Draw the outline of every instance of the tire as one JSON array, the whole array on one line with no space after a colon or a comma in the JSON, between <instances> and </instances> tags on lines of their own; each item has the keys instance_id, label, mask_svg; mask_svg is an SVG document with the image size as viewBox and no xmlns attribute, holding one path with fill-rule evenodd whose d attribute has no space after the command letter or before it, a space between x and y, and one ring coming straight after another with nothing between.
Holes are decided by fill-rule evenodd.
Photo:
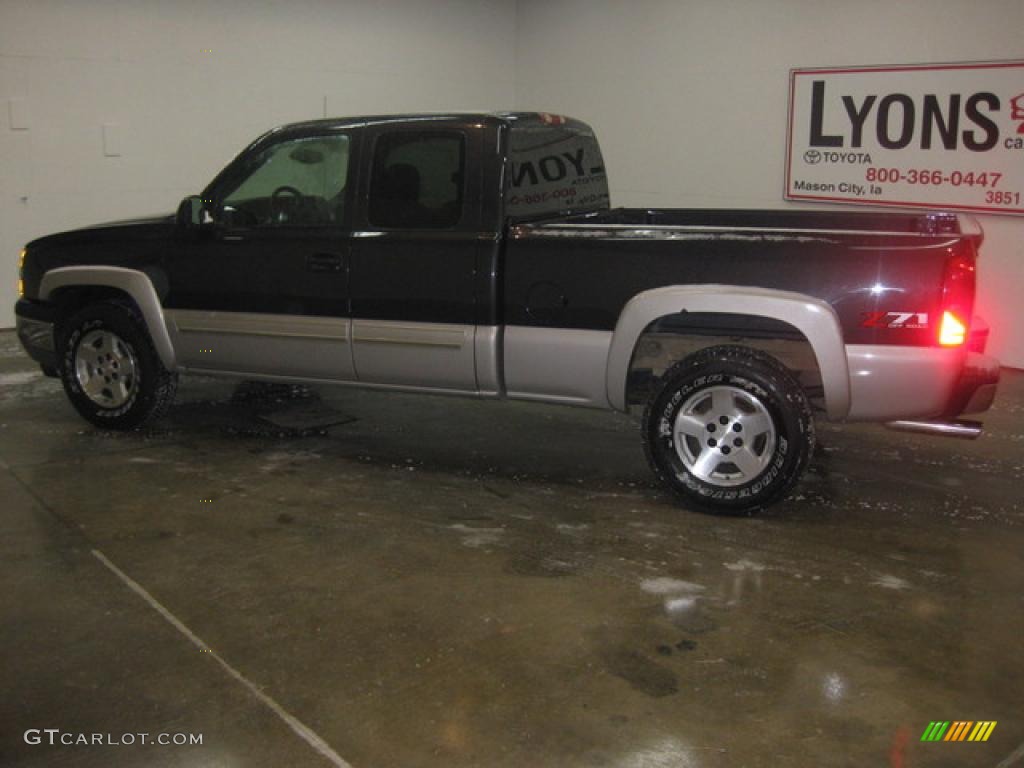
<instances>
[{"instance_id":1,"label":"tire","mask_svg":"<svg viewBox=\"0 0 1024 768\"><path fill-rule=\"evenodd\" d=\"M705 349L669 368L649 400L643 419L644 448L655 475L687 506L718 514L752 514L781 499L795 484L807 467L815 445L814 419L808 399L796 380L782 364L768 355L741 346L721 346Z\"/></svg>"},{"instance_id":2,"label":"tire","mask_svg":"<svg viewBox=\"0 0 1024 768\"><path fill-rule=\"evenodd\" d=\"M58 343L60 377L69 400L83 418L101 428L125 430L139 427L163 415L173 399L176 391L177 375L164 368L140 316L132 304L113 301L105 301L86 306L61 324Z\"/></svg>"}]
</instances>

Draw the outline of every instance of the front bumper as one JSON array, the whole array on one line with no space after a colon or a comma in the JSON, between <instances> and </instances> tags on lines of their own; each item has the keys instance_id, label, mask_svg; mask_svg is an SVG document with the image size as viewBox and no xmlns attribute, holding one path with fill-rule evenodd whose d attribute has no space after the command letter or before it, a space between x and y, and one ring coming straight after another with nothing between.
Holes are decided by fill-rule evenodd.
<instances>
[{"instance_id":1,"label":"front bumper","mask_svg":"<svg viewBox=\"0 0 1024 768\"><path fill-rule=\"evenodd\" d=\"M57 364L55 337L55 309L52 305L20 298L15 307L17 336L27 354L49 372L56 370Z\"/></svg>"}]
</instances>

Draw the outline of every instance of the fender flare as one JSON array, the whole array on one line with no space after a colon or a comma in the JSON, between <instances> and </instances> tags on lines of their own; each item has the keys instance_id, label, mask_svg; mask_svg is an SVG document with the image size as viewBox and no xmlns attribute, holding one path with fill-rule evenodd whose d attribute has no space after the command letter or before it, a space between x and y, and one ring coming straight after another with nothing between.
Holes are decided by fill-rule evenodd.
<instances>
[{"instance_id":1,"label":"fender flare","mask_svg":"<svg viewBox=\"0 0 1024 768\"><path fill-rule=\"evenodd\" d=\"M73 266L53 269L46 272L41 280L39 298L44 301L49 301L54 293L61 288L99 286L117 289L129 295L140 309L149 334L162 363L167 370L172 371L176 368L175 353L168 333L160 300L150 278L142 271L112 266Z\"/></svg>"},{"instance_id":2,"label":"fender flare","mask_svg":"<svg viewBox=\"0 0 1024 768\"><path fill-rule=\"evenodd\" d=\"M612 407L621 411L626 411L626 387L629 368L636 343L646 327L658 318L683 312L736 314L767 317L788 323L802 333L810 344L821 373L827 415L830 420L841 420L849 412L851 395L848 363L840 322L833 308L824 301L804 294L745 286L706 284L667 286L641 292L628 302L619 316L610 346L607 367L607 396Z\"/></svg>"}]
</instances>

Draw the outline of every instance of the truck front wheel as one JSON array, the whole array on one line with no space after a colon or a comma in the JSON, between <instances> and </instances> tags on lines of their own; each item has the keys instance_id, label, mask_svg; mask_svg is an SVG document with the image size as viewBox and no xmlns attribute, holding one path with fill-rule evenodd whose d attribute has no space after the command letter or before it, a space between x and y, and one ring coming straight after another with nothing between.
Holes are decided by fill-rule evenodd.
<instances>
[{"instance_id":1,"label":"truck front wheel","mask_svg":"<svg viewBox=\"0 0 1024 768\"><path fill-rule=\"evenodd\" d=\"M808 464L815 442L813 415L807 397L790 372L773 357L745 347L721 346L703 350L669 368L649 401L644 417L644 442L647 458L658 478L689 506L716 513L750 514L781 498L796 483Z\"/></svg>"},{"instance_id":2,"label":"truck front wheel","mask_svg":"<svg viewBox=\"0 0 1024 768\"><path fill-rule=\"evenodd\" d=\"M128 302L106 301L88 305L62 323L59 335L59 372L67 396L80 415L95 425L110 429L129 429L137 427L161 415L172 401L176 390L176 375L164 368L141 318Z\"/></svg>"}]
</instances>

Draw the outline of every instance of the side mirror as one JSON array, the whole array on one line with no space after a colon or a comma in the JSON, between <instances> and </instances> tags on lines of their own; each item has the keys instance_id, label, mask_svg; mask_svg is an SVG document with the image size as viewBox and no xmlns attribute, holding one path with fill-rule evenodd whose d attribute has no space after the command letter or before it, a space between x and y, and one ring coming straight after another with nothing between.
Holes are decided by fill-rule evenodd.
<instances>
[{"instance_id":1,"label":"side mirror","mask_svg":"<svg viewBox=\"0 0 1024 768\"><path fill-rule=\"evenodd\" d=\"M213 219L208 207L208 203L201 196L193 195L183 199L178 208L176 216L176 222L179 227L187 229L194 229L212 223Z\"/></svg>"}]
</instances>

